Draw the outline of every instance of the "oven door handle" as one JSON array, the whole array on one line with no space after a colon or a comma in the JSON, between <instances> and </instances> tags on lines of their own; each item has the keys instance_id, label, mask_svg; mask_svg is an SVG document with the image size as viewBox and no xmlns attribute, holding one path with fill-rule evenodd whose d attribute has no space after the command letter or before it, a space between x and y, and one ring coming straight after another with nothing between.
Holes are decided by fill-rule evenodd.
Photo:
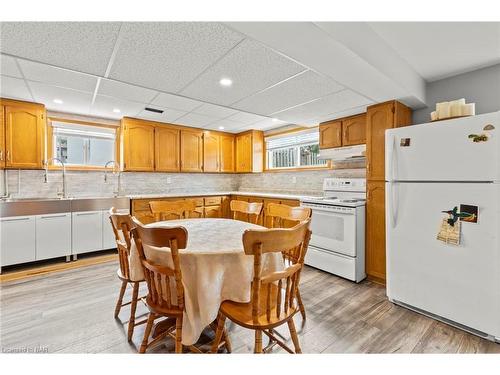
<instances>
[{"instance_id":1,"label":"oven door handle","mask_svg":"<svg viewBox=\"0 0 500 375\"><path fill-rule=\"evenodd\" d=\"M354 213L354 211L340 211L332 210L328 208L324 207L312 206L307 205L303 205L303 207L306 207L311 208L312 212L317 211L328 212L334 214L349 215L353 215Z\"/></svg>"}]
</instances>

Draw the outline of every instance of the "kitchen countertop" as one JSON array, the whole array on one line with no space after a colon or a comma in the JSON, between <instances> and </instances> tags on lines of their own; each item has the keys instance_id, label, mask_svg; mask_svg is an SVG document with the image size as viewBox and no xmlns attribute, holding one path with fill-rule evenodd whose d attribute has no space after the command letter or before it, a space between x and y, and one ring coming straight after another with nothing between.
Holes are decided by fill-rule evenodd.
<instances>
[{"instance_id":1,"label":"kitchen countertop","mask_svg":"<svg viewBox=\"0 0 500 375\"><path fill-rule=\"evenodd\" d=\"M300 200L308 197L315 196L317 197L319 195L304 195L281 193L272 193L249 191L216 191L214 192L180 193L182 192L176 193L152 194L148 194L128 195L127 197L131 199L139 199L162 198L189 197L208 196L238 195L243 196L251 196L267 198L276 198L296 200Z\"/></svg>"}]
</instances>

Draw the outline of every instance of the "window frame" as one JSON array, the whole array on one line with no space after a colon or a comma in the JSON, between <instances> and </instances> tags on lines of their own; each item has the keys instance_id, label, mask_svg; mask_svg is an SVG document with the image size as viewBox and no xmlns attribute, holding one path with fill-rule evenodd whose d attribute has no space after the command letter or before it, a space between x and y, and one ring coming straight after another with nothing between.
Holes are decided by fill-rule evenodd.
<instances>
[{"instance_id":1,"label":"window frame","mask_svg":"<svg viewBox=\"0 0 500 375\"><path fill-rule=\"evenodd\" d=\"M115 160L117 165L121 165L120 154L120 125L112 125L89 121L76 120L57 117L47 117L47 145L46 150L47 160L54 157L53 140L53 130L52 121L57 122L61 122L80 125L86 125L96 127L106 128L115 130ZM65 170L96 171L103 171L105 166L82 165L67 165ZM63 168L59 163L55 163L52 159L48 167L49 170L59 170Z\"/></svg>"},{"instance_id":2,"label":"window frame","mask_svg":"<svg viewBox=\"0 0 500 375\"><path fill-rule=\"evenodd\" d=\"M269 168L268 165L268 152L266 138L269 137L279 136L286 135L291 135L294 133L302 132L306 130L316 129L319 134L319 126L307 128L308 127L300 127L298 128L275 133L264 136L264 153L263 157L264 167L264 172L280 172L303 171L326 170L332 169L332 165L331 160L327 160L326 165L322 166L299 166L291 167ZM298 155L298 160L300 160L300 155ZM318 141L318 147L319 145L319 139Z\"/></svg>"}]
</instances>

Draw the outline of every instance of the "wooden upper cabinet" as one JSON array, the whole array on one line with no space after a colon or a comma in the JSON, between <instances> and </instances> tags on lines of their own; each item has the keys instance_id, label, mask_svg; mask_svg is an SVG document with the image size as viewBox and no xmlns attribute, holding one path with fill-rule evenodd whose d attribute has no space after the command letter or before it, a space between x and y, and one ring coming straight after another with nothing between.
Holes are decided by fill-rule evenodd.
<instances>
[{"instance_id":1,"label":"wooden upper cabinet","mask_svg":"<svg viewBox=\"0 0 500 375\"><path fill-rule=\"evenodd\" d=\"M366 117L366 138L367 148L366 152L367 158L367 180L383 181L385 178L385 131L388 129L401 126L405 126L411 124L411 109L396 101L389 101L368 107Z\"/></svg>"},{"instance_id":2,"label":"wooden upper cabinet","mask_svg":"<svg viewBox=\"0 0 500 375\"><path fill-rule=\"evenodd\" d=\"M180 171L180 130L166 126L155 126L155 170L163 172L176 172Z\"/></svg>"},{"instance_id":3,"label":"wooden upper cabinet","mask_svg":"<svg viewBox=\"0 0 500 375\"><path fill-rule=\"evenodd\" d=\"M241 134L236 137L236 172L252 172L252 133L247 133L245 134Z\"/></svg>"},{"instance_id":4,"label":"wooden upper cabinet","mask_svg":"<svg viewBox=\"0 0 500 375\"><path fill-rule=\"evenodd\" d=\"M384 282L386 273L386 255L385 222L385 182L381 181L369 182L367 184L366 220L367 224L366 229L366 273L377 281Z\"/></svg>"},{"instance_id":5,"label":"wooden upper cabinet","mask_svg":"<svg viewBox=\"0 0 500 375\"><path fill-rule=\"evenodd\" d=\"M263 132L253 130L236 135L236 172L248 173L255 172L262 172L263 168L263 163L264 141Z\"/></svg>"},{"instance_id":6,"label":"wooden upper cabinet","mask_svg":"<svg viewBox=\"0 0 500 375\"><path fill-rule=\"evenodd\" d=\"M9 168L32 169L43 168L45 149L45 110L44 105L21 102L13 102L5 105L3 109L4 113L5 141L5 166Z\"/></svg>"},{"instance_id":7,"label":"wooden upper cabinet","mask_svg":"<svg viewBox=\"0 0 500 375\"><path fill-rule=\"evenodd\" d=\"M366 142L366 114L359 115L347 118L342 121L342 146L347 146L365 144Z\"/></svg>"},{"instance_id":8,"label":"wooden upper cabinet","mask_svg":"<svg viewBox=\"0 0 500 375\"><path fill-rule=\"evenodd\" d=\"M188 172L203 172L203 131L193 130L181 130L181 171Z\"/></svg>"},{"instance_id":9,"label":"wooden upper cabinet","mask_svg":"<svg viewBox=\"0 0 500 375\"><path fill-rule=\"evenodd\" d=\"M234 172L235 168L234 157L235 159L235 137L231 135L220 135L220 172Z\"/></svg>"},{"instance_id":10,"label":"wooden upper cabinet","mask_svg":"<svg viewBox=\"0 0 500 375\"><path fill-rule=\"evenodd\" d=\"M220 136L212 132L207 131L203 135L203 171L208 172L216 172L220 171Z\"/></svg>"},{"instance_id":11,"label":"wooden upper cabinet","mask_svg":"<svg viewBox=\"0 0 500 375\"><path fill-rule=\"evenodd\" d=\"M337 147L342 147L342 121L330 121L325 123L320 124L319 129L319 139L320 137L319 145L320 149L332 148Z\"/></svg>"},{"instance_id":12,"label":"wooden upper cabinet","mask_svg":"<svg viewBox=\"0 0 500 375\"><path fill-rule=\"evenodd\" d=\"M125 171L154 171L155 147L155 127L146 121L124 118L122 121L122 128L124 140L123 154L124 168Z\"/></svg>"},{"instance_id":13,"label":"wooden upper cabinet","mask_svg":"<svg viewBox=\"0 0 500 375\"><path fill-rule=\"evenodd\" d=\"M4 169L5 167L5 120L4 116L5 110L3 105L0 105L0 169Z\"/></svg>"}]
</instances>

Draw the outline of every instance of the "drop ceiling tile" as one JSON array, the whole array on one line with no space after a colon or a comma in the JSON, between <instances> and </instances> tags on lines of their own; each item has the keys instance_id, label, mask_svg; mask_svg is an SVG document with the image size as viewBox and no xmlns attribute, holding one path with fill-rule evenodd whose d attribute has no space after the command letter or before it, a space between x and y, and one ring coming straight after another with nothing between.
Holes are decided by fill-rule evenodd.
<instances>
[{"instance_id":1,"label":"drop ceiling tile","mask_svg":"<svg viewBox=\"0 0 500 375\"><path fill-rule=\"evenodd\" d=\"M227 118L227 120L238 122L244 125L255 123L264 119L266 118L263 116L258 115L250 113L239 111L237 113Z\"/></svg>"},{"instance_id":2,"label":"drop ceiling tile","mask_svg":"<svg viewBox=\"0 0 500 375\"><path fill-rule=\"evenodd\" d=\"M144 110L140 112L137 116L139 118L155 121L162 122L173 122L188 113L184 111L173 110L175 109L152 107L155 108L160 109L164 111L163 113L155 113L148 111Z\"/></svg>"},{"instance_id":3,"label":"drop ceiling tile","mask_svg":"<svg viewBox=\"0 0 500 375\"><path fill-rule=\"evenodd\" d=\"M237 110L225 107L215 105L207 103L206 103L193 110L193 113L195 113L209 116L222 119L235 114L238 112Z\"/></svg>"},{"instance_id":4,"label":"drop ceiling tile","mask_svg":"<svg viewBox=\"0 0 500 375\"><path fill-rule=\"evenodd\" d=\"M146 23L124 23L122 29L122 39L109 77L122 81L170 92L177 92L242 40L242 36L219 23L207 22L150 22Z\"/></svg>"},{"instance_id":5,"label":"drop ceiling tile","mask_svg":"<svg viewBox=\"0 0 500 375\"><path fill-rule=\"evenodd\" d=\"M7 98L18 99L32 101L33 99L29 90L24 80L17 78L10 77L4 76L0 76L0 96Z\"/></svg>"},{"instance_id":6,"label":"drop ceiling tile","mask_svg":"<svg viewBox=\"0 0 500 375\"><path fill-rule=\"evenodd\" d=\"M27 81L33 93L35 101L41 103L45 104L47 109L54 111L88 115L92 100L92 94L84 92L57 87L35 82ZM57 104L52 101L55 99L60 99L64 102L61 104Z\"/></svg>"},{"instance_id":7,"label":"drop ceiling tile","mask_svg":"<svg viewBox=\"0 0 500 375\"><path fill-rule=\"evenodd\" d=\"M250 40L244 40L214 65L208 69L184 89L181 93L193 98L221 105L229 105L294 75L304 70L303 66L269 49L257 42ZM230 78L233 82L231 87L224 87L219 84L220 78Z\"/></svg>"},{"instance_id":8,"label":"drop ceiling tile","mask_svg":"<svg viewBox=\"0 0 500 375\"><path fill-rule=\"evenodd\" d=\"M370 104L373 104L370 100L348 89L332 94L318 100L283 111L273 114L274 117L284 121L289 121L300 125L309 123L312 119L333 113L347 110L352 108Z\"/></svg>"},{"instance_id":9,"label":"drop ceiling tile","mask_svg":"<svg viewBox=\"0 0 500 375\"><path fill-rule=\"evenodd\" d=\"M23 78L14 58L6 55L0 54L0 74L3 75L19 78Z\"/></svg>"},{"instance_id":10,"label":"drop ceiling tile","mask_svg":"<svg viewBox=\"0 0 500 375\"><path fill-rule=\"evenodd\" d=\"M289 122L274 119L270 118L265 119L255 123L251 124L251 128L257 130L266 130L270 129L284 126L289 124Z\"/></svg>"},{"instance_id":11,"label":"drop ceiling tile","mask_svg":"<svg viewBox=\"0 0 500 375\"><path fill-rule=\"evenodd\" d=\"M114 118L118 119L125 116L134 117L145 108L145 104L143 103L134 102L101 95L97 95L95 99L94 103L91 107L90 112L92 115L97 116L109 118ZM119 108L120 112L116 113L112 111Z\"/></svg>"},{"instance_id":12,"label":"drop ceiling tile","mask_svg":"<svg viewBox=\"0 0 500 375\"><path fill-rule=\"evenodd\" d=\"M232 106L239 109L256 113L267 115L300 104L305 103L324 96L342 90L343 86L339 84L329 77L322 76L309 70L268 89L240 101Z\"/></svg>"},{"instance_id":13,"label":"drop ceiling tile","mask_svg":"<svg viewBox=\"0 0 500 375\"><path fill-rule=\"evenodd\" d=\"M151 103L151 104L165 108L169 108L189 112L202 105L203 103L198 101L187 98L181 96L164 93L160 93Z\"/></svg>"},{"instance_id":14,"label":"drop ceiling tile","mask_svg":"<svg viewBox=\"0 0 500 375\"><path fill-rule=\"evenodd\" d=\"M222 119L205 126L206 129L220 130L229 131L243 127L242 126L242 124L238 122L232 121L226 119ZM222 126L225 129L220 129L218 128Z\"/></svg>"},{"instance_id":15,"label":"drop ceiling tile","mask_svg":"<svg viewBox=\"0 0 500 375\"><path fill-rule=\"evenodd\" d=\"M2 22L1 28L2 32L2 52L32 60L82 72L100 75L104 75L118 35L120 24L111 22Z\"/></svg>"},{"instance_id":16,"label":"drop ceiling tile","mask_svg":"<svg viewBox=\"0 0 500 375\"><path fill-rule=\"evenodd\" d=\"M319 123L335 119L354 115L366 112L367 108L368 105L364 105L362 106L356 107L345 110L332 113L325 115L319 116L315 118L314 118L310 120L316 121Z\"/></svg>"},{"instance_id":17,"label":"drop ceiling tile","mask_svg":"<svg viewBox=\"0 0 500 375\"><path fill-rule=\"evenodd\" d=\"M48 65L19 59L19 64L24 75L27 80L40 82L61 87L92 93L95 89L97 82L97 78L94 76Z\"/></svg>"},{"instance_id":18,"label":"drop ceiling tile","mask_svg":"<svg viewBox=\"0 0 500 375\"><path fill-rule=\"evenodd\" d=\"M152 90L120 82L110 80L106 79L101 79L100 86L99 84L98 94L136 102L143 103L148 103L158 94L157 91Z\"/></svg>"},{"instance_id":19,"label":"drop ceiling tile","mask_svg":"<svg viewBox=\"0 0 500 375\"><path fill-rule=\"evenodd\" d=\"M207 125L216 121L218 119L210 116L201 115L193 113L188 113L175 121L177 124L189 126L194 126L203 127Z\"/></svg>"}]
</instances>

